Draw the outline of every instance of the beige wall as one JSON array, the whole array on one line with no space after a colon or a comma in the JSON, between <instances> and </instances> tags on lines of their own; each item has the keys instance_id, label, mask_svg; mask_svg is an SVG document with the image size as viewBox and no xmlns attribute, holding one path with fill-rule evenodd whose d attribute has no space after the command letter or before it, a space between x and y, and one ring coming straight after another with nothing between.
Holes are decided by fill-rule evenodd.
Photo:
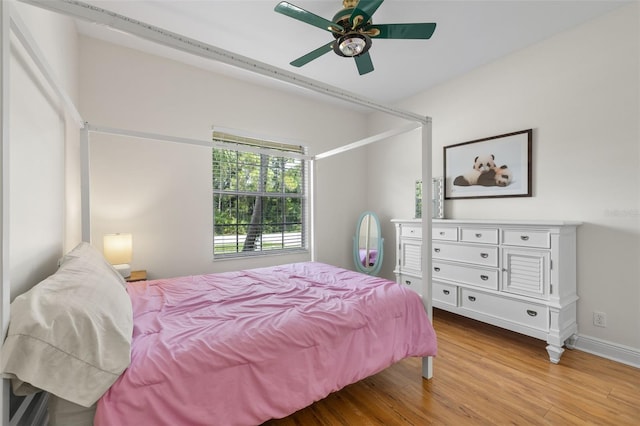
<instances>
[{"instance_id":1,"label":"beige wall","mask_svg":"<svg viewBox=\"0 0 640 426\"><path fill-rule=\"evenodd\" d=\"M580 335L591 338L594 343L614 343L622 349L631 348L639 365L640 337L640 151L639 109L640 87L638 2L513 54L402 102L400 107L433 117L433 176L443 175L443 146L530 128L534 128L533 151L533 198L452 200L445 203L445 215L449 218L507 219L558 219L583 221L578 233L578 318ZM386 221L386 237L394 235L389 218L413 218L413 183L420 175L419 153L421 148L418 138L405 137L392 144L378 144L369 150L369 164L386 164L368 175L377 190L368 194ZM593 310L607 313L607 328L597 328L592 325ZM390 255L384 265L383 275L392 278L393 262ZM383 117L376 116L369 123L386 125ZM386 244L387 253L391 253L394 246Z\"/></svg>"},{"instance_id":2,"label":"beige wall","mask_svg":"<svg viewBox=\"0 0 640 426\"><path fill-rule=\"evenodd\" d=\"M310 99L228 78L204 70L92 39L83 37L81 41L81 107L86 120L93 124L201 140L210 140L212 125L238 129L256 134L296 141L308 147L313 155L365 137L365 116L332 104L323 104ZM147 269L150 276L155 278L253 267L310 259L309 255L259 257L241 261L212 261L212 240L211 149L178 144L98 135L91 137L91 179L92 243L101 249L103 234L115 232L132 232L134 240L133 269ZM352 267L352 240L356 221L365 204L366 195L362 190L364 161L360 152L355 151L317 162L315 205L317 260L345 267Z\"/></svg>"}]
</instances>

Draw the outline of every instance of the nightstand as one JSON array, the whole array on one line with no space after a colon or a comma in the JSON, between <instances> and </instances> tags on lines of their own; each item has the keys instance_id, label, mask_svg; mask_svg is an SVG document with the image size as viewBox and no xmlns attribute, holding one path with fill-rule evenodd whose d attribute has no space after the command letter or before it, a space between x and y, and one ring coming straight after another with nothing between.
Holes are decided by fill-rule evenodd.
<instances>
[{"instance_id":1,"label":"nightstand","mask_svg":"<svg viewBox=\"0 0 640 426\"><path fill-rule=\"evenodd\" d=\"M147 271L145 270L137 270L135 271L131 271L131 274L129 278L125 278L127 282L134 282L143 281L147 280Z\"/></svg>"}]
</instances>

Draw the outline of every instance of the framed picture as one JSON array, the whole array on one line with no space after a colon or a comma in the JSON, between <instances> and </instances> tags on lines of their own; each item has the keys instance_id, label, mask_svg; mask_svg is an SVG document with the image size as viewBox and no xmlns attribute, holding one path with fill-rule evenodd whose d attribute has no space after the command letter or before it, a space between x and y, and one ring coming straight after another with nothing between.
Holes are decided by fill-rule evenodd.
<instances>
[{"instance_id":1,"label":"framed picture","mask_svg":"<svg viewBox=\"0 0 640 426\"><path fill-rule=\"evenodd\" d=\"M445 199L485 198L496 197L531 197L532 193L531 164L532 142L532 129L515 132L461 143L444 147Z\"/></svg>"}]
</instances>

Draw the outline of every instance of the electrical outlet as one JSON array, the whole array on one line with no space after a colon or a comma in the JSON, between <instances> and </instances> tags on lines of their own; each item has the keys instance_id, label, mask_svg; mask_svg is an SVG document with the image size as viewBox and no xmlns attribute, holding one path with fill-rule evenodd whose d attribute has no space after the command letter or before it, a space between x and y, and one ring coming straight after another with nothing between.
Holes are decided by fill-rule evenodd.
<instances>
[{"instance_id":1,"label":"electrical outlet","mask_svg":"<svg viewBox=\"0 0 640 426\"><path fill-rule=\"evenodd\" d=\"M594 326L602 327L606 327L606 314L603 312L593 312L593 322Z\"/></svg>"}]
</instances>

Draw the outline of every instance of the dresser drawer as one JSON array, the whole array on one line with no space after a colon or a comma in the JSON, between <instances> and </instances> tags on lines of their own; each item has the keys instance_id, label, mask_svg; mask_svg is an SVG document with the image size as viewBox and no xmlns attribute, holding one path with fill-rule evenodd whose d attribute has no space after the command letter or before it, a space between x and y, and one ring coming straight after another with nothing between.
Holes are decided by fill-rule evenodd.
<instances>
[{"instance_id":1,"label":"dresser drawer","mask_svg":"<svg viewBox=\"0 0 640 426\"><path fill-rule=\"evenodd\" d=\"M483 266L498 267L498 247L456 244L437 242L432 242L432 258L437 259L449 260L475 264Z\"/></svg>"},{"instance_id":2,"label":"dresser drawer","mask_svg":"<svg viewBox=\"0 0 640 426\"><path fill-rule=\"evenodd\" d=\"M454 306L458 306L458 286L452 285L436 282L432 282L432 299L448 305Z\"/></svg>"},{"instance_id":3,"label":"dresser drawer","mask_svg":"<svg viewBox=\"0 0 640 426\"><path fill-rule=\"evenodd\" d=\"M432 226L432 240L458 241L458 227L440 227Z\"/></svg>"},{"instance_id":4,"label":"dresser drawer","mask_svg":"<svg viewBox=\"0 0 640 426\"><path fill-rule=\"evenodd\" d=\"M518 300L509 299L499 296L484 293L465 288L460 288L461 296L460 303L463 308L481 313L543 331L548 331L548 308L545 306Z\"/></svg>"},{"instance_id":5,"label":"dresser drawer","mask_svg":"<svg viewBox=\"0 0 640 426\"><path fill-rule=\"evenodd\" d=\"M544 248L550 248L550 233L546 231L515 230L514 230L503 230L503 244L507 245L527 247Z\"/></svg>"},{"instance_id":6,"label":"dresser drawer","mask_svg":"<svg viewBox=\"0 0 640 426\"><path fill-rule=\"evenodd\" d=\"M462 227L460 230L460 241L467 242L481 243L490 244L498 244L498 237L499 233L497 228L472 228Z\"/></svg>"},{"instance_id":7,"label":"dresser drawer","mask_svg":"<svg viewBox=\"0 0 640 426\"><path fill-rule=\"evenodd\" d=\"M401 274L398 277L399 283L408 288L418 293L418 294L422 294L422 279L418 278L412 276Z\"/></svg>"},{"instance_id":8,"label":"dresser drawer","mask_svg":"<svg viewBox=\"0 0 640 426\"><path fill-rule=\"evenodd\" d=\"M494 269L487 269L433 261L432 264L432 276L434 280L439 279L467 284L479 287L498 290L498 271Z\"/></svg>"},{"instance_id":9,"label":"dresser drawer","mask_svg":"<svg viewBox=\"0 0 640 426\"><path fill-rule=\"evenodd\" d=\"M414 224L406 225L408 224L402 224L401 229L401 237L405 237L422 238L422 224L417 222L414 226Z\"/></svg>"}]
</instances>

